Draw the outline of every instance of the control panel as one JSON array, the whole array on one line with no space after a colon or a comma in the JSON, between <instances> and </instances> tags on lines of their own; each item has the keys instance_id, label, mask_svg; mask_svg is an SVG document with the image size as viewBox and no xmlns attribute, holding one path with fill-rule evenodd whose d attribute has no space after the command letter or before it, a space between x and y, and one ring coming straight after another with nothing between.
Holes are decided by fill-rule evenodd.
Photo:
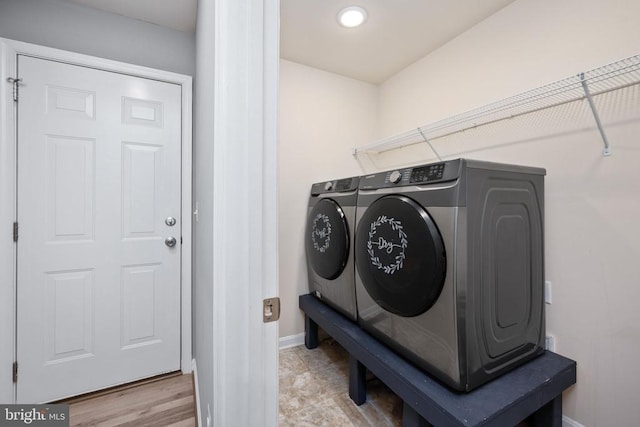
<instances>
[{"instance_id":1,"label":"control panel","mask_svg":"<svg viewBox=\"0 0 640 427\"><path fill-rule=\"evenodd\" d=\"M333 181L322 182L313 184L311 190L311 195L317 195L326 193L341 192L356 191L358 187L359 179L358 177L354 177L350 178L346 178Z\"/></svg>"},{"instance_id":2,"label":"control panel","mask_svg":"<svg viewBox=\"0 0 640 427\"><path fill-rule=\"evenodd\" d=\"M419 167L413 168L411 172L410 179L410 183L417 183L428 182L442 179L444 174L445 163L440 163Z\"/></svg>"},{"instance_id":3,"label":"control panel","mask_svg":"<svg viewBox=\"0 0 640 427\"><path fill-rule=\"evenodd\" d=\"M389 176L389 181L395 184L396 183L400 182L402 178L402 174L399 171L395 170L396 171L392 171Z\"/></svg>"},{"instance_id":4,"label":"control panel","mask_svg":"<svg viewBox=\"0 0 640 427\"><path fill-rule=\"evenodd\" d=\"M410 178L410 173L411 169L403 169L401 170L397 170L389 171L385 173L385 181L384 179L385 184L399 184L408 182L409 176Z\"/></svg>"},{"instance_id":5,"label":"control panel","mask_svg":"<svg viewBox=\"0 0 640 427\"><path fill-rule=\"evenodd\" d=\"M395 170L364 176L360 178L360 189L373 189L399 186L427 184L450 181L457 179L460 173L461 159L449 161Z\"/></svg>"},{"instance_id":6,"label":"control panel","mask_svg":"<svg viewBox=\"0 0 640 427\"><path fill-rule=\"evenodd\" d=\"M357 179L355 178L346 178L348 179L343 179L336 181L335 187L335 191L341 192L344 191L349 191L349 190L357 188ZM355 181L355 186L354 184Z\"/></svg>"}]
</instances>

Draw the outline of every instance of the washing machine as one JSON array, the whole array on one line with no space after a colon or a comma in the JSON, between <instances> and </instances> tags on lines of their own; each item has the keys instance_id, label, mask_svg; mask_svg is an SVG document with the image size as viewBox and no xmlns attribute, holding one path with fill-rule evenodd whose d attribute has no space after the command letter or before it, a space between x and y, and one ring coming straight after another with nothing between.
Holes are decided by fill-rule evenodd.
<instances>
[{"instance_id":1,"label":"washing machine","mask_svg":"<svg viewBox=\"0 0 640 427\"><path fill-rule=\"evenodd\" d=\"M460 159L368 175L360 178L356 216L357 226L355 246L358 323L366 330L413 363L456 390L469 391L543 352L545 332L543 291L544 287L543 226L544 169Z\"/></svg>"},{"instance_id":2,"label":"washing machine","mask_svg":"<svg viewBox=\"0 0 640 427\"><path fill-rule=\"evenodd\" d=\"M305 235L305 245L310 292L352 320L357 320L353 248L355 225L355 215L359 178L352 177L312 184L308 207L308 214Z\"/></svg>"}]
</instances>

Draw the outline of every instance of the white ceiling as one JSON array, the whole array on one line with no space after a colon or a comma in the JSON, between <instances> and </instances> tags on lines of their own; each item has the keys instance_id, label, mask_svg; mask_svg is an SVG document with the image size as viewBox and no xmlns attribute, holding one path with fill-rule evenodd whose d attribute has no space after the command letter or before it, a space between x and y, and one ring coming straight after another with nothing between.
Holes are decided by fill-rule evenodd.
<instances>
[{"instance_id":1,"label":"white ceiling","mask_svg":"<svg viewBox=\"0 0 640 427\"><path fill-rule=\"evenodd\" d=\"M281 54L282 58L371 83L380 83L412 63L438 48L515 0L281 0ZM182 31L193 32L195 28L196 6L197 0L66 0L76 3L169 27ZM369 11L366 25L353 29L342 28L337 22L336 17L339 10L350 5L359 5Z\"/></svg>"},{"instance_id":2,"label":"white ceiling","mask_svg":"<svg viewBox=\"0 0 640 427\"><path fill-rule=\"evenodd\" d=\"M372 83L380 83L412 63L438 48L515 0L281 0L281 57L293 61ZM369 12L366 24L356 29L344 29L337 23L336 16L339 10L350 5L362 6Z\"/></svg>"}]
</instances>

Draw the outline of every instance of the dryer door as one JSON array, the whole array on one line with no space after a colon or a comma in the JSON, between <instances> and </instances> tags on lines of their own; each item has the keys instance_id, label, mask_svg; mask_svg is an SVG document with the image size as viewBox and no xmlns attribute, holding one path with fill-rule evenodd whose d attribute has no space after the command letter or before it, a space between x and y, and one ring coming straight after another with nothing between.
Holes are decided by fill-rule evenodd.
<instances>
[{"instance_id":1,"label":"dryer door","mask_svg":"<svg viewBox=\"0 0 640 427\"><path fill-rule=\"evenodd\" d=\"M348 260L349 248L349 230L345 215L341 207L334 201L328 198L321 200L312 208L308 218L305 236L307 257L311 266L316 273L323 278L330 280L337 278L343 271Z\"/></svg>"},{"instance_id":2,"label":"dryer door","mask_svg":"<svg viewBox=\"0 0 640 427\"><path fill-rule=\"evenodd\" d=\"M401 316L409 317L418 315L428 310L436 301L443 287L446 271L446 256L442 239L436 225L426 210L412 199L398 195L388 195L373 202L360 219L356 233L355 256L358 273L363 284L372 299L385 310Z\"/></svg>"}]
</instances>

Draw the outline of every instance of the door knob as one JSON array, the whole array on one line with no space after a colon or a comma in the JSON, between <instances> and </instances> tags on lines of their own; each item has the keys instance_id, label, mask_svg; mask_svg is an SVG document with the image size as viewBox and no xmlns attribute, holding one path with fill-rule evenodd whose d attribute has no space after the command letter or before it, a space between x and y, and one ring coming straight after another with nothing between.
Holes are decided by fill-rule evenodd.
<instances>
[{"instance_id":1,"label":"door knob","mask_svg":"<svg viewBox=\"0 0 640 427\"><path fill-rule=\"evenodd\" d=\"M167 237L165 240L165 242L166 246L170 247L174 247L175 246L177 241L176 241L175 237Z\"/></svg>"}]
</instances>

